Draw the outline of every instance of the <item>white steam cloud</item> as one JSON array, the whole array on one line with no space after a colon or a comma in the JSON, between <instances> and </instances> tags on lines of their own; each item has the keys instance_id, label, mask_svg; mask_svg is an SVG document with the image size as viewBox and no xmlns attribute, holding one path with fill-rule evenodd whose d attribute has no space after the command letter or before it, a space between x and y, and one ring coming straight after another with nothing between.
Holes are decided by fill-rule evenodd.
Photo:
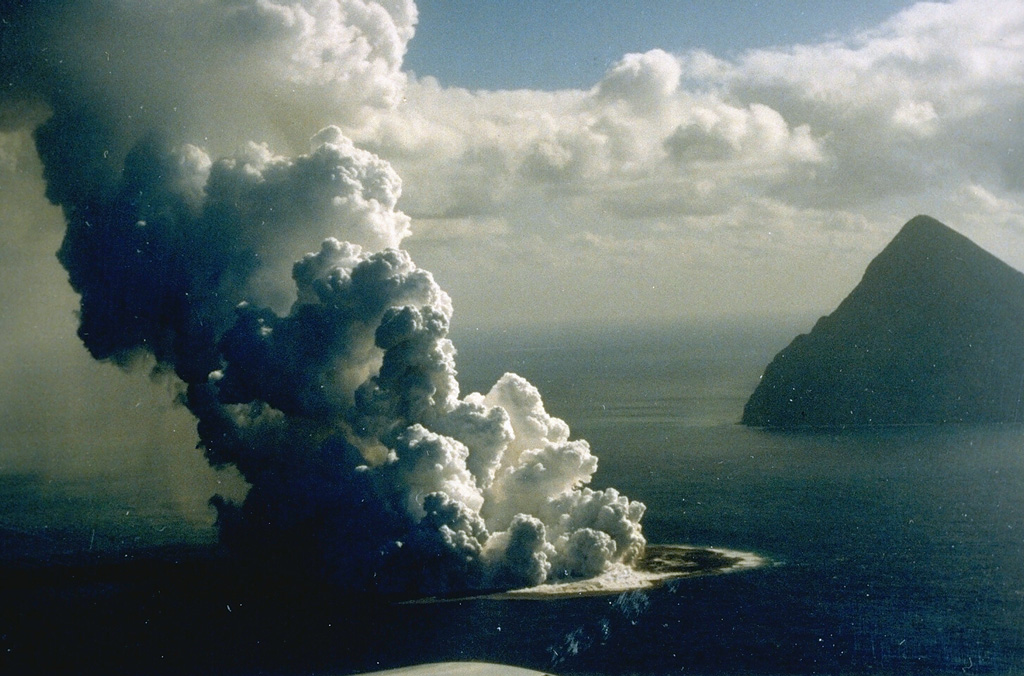
<instances>
[{"instance_id":1,"label":"white steam cloud","mask_svg":"<svg viewBox=\"0 0 1024 676\"><path fill-rule=\"evenodd\" d=\"M50 200L63 208L68 228L58 256L81 299L80 337L95 358L127 365L147 353L186 385L182 400L197 418L201 444L211 464L236 466L252 487L242 504L215 497L222 539L243 559L275 571L314 576L346 589L416 594L524 586L593 575L640 558L645 544L639 524L644 507L612 490L589 489L598 462L585 441L571 439L567 424L546 412L536 387L508 373L487 393L460 394L451 340L452 299L399 246L410 231L409 218L396 208L402 181L386 161L355 146L337 126L324 126L303 155L279 157L266 145L235 138L280 120L286 142L298 127L331 114L352 122L368 109L394 105L405 84L400 62L416 18L411 2L233 0L229 2L113 3L29 3L6 11L1 65L12 77L0 96L0 118L7 126L46 119L34 130ZM214 160L208 148L220 144L241 148ZM217 129L226 129L227 142L213 139Z\"/></svg>"}]
</instances>

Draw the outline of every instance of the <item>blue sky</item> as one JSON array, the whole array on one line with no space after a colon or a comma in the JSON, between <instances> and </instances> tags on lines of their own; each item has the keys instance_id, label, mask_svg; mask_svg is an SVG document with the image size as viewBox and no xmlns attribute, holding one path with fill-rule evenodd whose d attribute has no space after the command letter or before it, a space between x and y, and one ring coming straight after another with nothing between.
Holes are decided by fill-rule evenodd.
<instances>
[{"instance_id":1,"label":"blue sky","mask_svg":"<svg viewBox=\"0 0 1024 676\"><path fill-rule=\"evenodd\" d=\"M823 2L819 0L746 1L734 0L693 0L625 2L573 0L523 0L512 2L461 0L420 0L417 4L419 19L415 37L410 43L404 67L420 76L434 76L447 85L477 89L533 88L546 90L590 86L624 54L658 48L677 53L700 48L722 57L732 56L744 50L823 41L843 37L872 27L912 3L905 0L862 0L858 2Z\"/></svg>"}]
</instances>

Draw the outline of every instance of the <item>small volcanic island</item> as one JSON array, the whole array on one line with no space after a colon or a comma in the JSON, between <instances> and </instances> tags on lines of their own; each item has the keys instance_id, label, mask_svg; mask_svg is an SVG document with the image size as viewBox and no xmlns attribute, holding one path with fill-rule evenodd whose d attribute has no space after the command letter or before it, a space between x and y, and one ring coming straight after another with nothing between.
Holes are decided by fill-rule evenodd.
<instances>
[{"instance_id":1,"label":"small volcanic island","mask_svg":"<svg viewBox=\"0 0 1024 676\"><path fill-rule=\"evenodd\" d=\"M752 553L684 545L648 545L642 558L635 566L612 566L605 572L593 578L565 582L551 583L494 594L490 598L539 600L577 596L591 596L622 593L626 591L656 588L677 579L735 572L765 565L766 560Z\"/></svg>"}]
</instances>

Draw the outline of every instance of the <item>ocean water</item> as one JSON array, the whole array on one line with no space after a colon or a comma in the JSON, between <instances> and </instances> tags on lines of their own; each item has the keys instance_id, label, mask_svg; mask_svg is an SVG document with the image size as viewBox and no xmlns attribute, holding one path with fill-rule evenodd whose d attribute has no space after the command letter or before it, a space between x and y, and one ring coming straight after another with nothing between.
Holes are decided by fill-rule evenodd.
<instances>
[{"instance_id":1,"label":"ocean water","mask_svg":"<svg viewBox=\"0 0 1024 676\"><path fill-rule=\"evenodd\" d=\"M770 561L764 567L730 574L678 580L658 589L606 596L544 600L467 599L443 603L396 605L365 599L296 599L288 596L289 585L241 592L213 562L185 569L162 564L140 569L109 567L103 575L70 567L58 575L24 574L24 583L0 583L0 651L7 651L8 666L28 672L39 664L106 673L346 673L432 661L487 660L565 674L1024 674L1024 427L1017 425L894 428L840 433L772 433L735 424L764 364L793 336L794 327L704 326L613 330L456 334L463 391L486 389L505 369L520 372L540 388L549 411L569 421L575 437L587 438L601 459L595 486L613 486L648 505L643 527L650 542L703 545L754 552ZM130 553L133 546L193 551L210 544L209 533L161 506L158 486L125 493L125 485L42 487L30 477L1 477L0 490L8 524L22 508L36 515L5 532L5 561L17 547L85 548L86 530L66 526L63 534L43 533L31 523L54 523L46 514L63 509L60 523L71 524L82 508L101 511L108 494L120 510L143 510L138 520L89 536L89 546Z\"/></svg>"}]
</instances>

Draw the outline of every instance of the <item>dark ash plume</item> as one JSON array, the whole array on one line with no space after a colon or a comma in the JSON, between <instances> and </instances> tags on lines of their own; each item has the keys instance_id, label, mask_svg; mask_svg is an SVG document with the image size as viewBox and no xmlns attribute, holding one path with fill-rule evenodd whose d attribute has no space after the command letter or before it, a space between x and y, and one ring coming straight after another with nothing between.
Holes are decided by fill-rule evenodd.
<instances>
[{"instance_id":1,"label":"dark ash plume","mask_svg":"<svg viewBox=\"0 0 1024 676\"><path fill-rule=\"evenodd\" d=\"M123 92L105 86L86 97L90 85L107 79L87 69L96 66L96 46L61 43L72 15L91 25L122 10L142 22L139 9L86 3L79 7L37 4L17 13L19 44L51 40L63 57L83 52L75 66L52 61L20 73L0 104L7 109L26 100L45 101L51 116L35 131L50 200L64 208L68 230L58 256L81 299L80 337L94 357L126 366L147 355L185 384L184 402L196 416L202 446L211 464L236 466L252 487L241 505L215 497L222 537L245 561L327 581L339 588L414 594L515 587L589 576L638 560L645 545L639 523L644 507L611 490L586 489L598 465L585 440L571 440L567 424L546 414L536 387L508 373L487 394L461 395L456 377L455 350L447 335L453 310L448 295L398 247L409 231L409 218L396 209L402 183L386 161L354 146L338 127L328 126L313 137L310 152L286 158L255 142L217 160L187 139L203 111L217 107L195 90L159 92L158 102L179 101L172 111L133 113L144 87L145 59ZM301 99L313 92L363 91L385 95L401 82L400 59L415 12L406 3L309 2L170 3L176 8L235 28L225 34L237 52L255 58L251 42L262 44L265 58L253 62L274 91L291 82ZM368 39L371 54L346 51L332 40L362 44ZM326 82L324 44L338 50ZM197 57L196 63L215 63L221 44ZM131 39L124 53L142 53ZM195 86L197 75L189 72L184 86ZM359 105L378 105L365 94Z\"/></svg>"}]
</instances>

